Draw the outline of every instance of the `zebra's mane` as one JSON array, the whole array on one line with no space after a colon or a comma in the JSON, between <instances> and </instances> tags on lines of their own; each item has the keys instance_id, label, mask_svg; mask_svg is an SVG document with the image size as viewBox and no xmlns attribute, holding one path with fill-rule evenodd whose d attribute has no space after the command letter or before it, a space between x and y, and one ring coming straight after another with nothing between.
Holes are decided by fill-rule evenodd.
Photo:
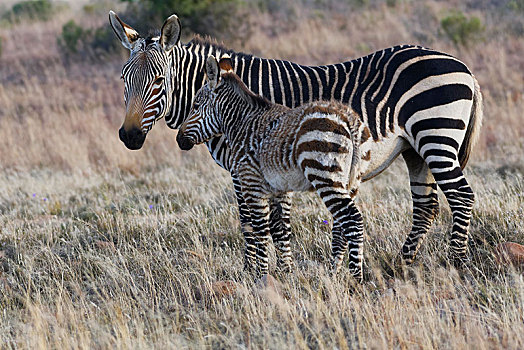
<instances>
[{"instance_id":1,"label":"zebra's mane","mask_svg":"<svg viewBox=\"0 0 524 350\"><path fill-rule=\"evenodd\" d=\"M218 42L215 38L208 36L203 36L196 34L191 41L190 41L185 45L199 45L207 48L212 47L223 54L223 53L227 53L233 56L233 55L243 57L253 57L253 55L242 52L236 51L232 49L228 48L222 43Z\"/></svg>"},{"instance_id":2,"label":"zebra's mane","mask_svg":"<svg viewBox=\"0 0 524 350\"><path fill-rule=\"evenodd\" d=\"M160 31L155 29L156 30L150 30L147 36L146 38L145 36L145 40L146 48L149 44L153 43L159 39L160 35Z\"/></svg>"},{"instance_id":3,"label":"zebra's mane","mask_svg":"<svg viewBox=\"0 0 524 350\"><path fill-rule=\"evenodd\" d=\"M223 82L233 87L234 91L239 95L247 102L251 104L256 107L263 108L268 108L272 106L272 102L262 96L258 95L254 93L250 90L248 88L236 74L231 72L232 73L225 73L220 76Z\"/></svg>"}]
</instances>

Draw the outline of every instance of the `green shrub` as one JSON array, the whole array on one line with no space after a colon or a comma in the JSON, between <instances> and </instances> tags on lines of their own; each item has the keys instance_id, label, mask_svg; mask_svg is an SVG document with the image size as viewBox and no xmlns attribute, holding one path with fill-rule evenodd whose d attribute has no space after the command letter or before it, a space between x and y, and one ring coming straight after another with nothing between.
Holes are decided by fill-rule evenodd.
<instances>
[{"instance_id":1,"label":"green shrub","mask_svg":"<svg viewBox=\"0 0 524 350\"><path fill-rule=\"evenodd\" d=\"M83 6L82 7L83 12L88 15L96 15L94 16L103 15L107 15L108 10L114 7L114 1L110 0L91 0L91 1Z\"/></svg>"},{"instance_id":2,"label":"green shrub","mask_svg":"<svg viewBox=\"0 0 524 350\"><path fill-rule=\"evenodd\" d=\"M194 33L216 37L235 39L243 39L250 33L249 16L245 16L247 2L240 0L138 0L134 1L130 0L120 0L129 3L127 11L122 17L129 19L132 22L138 24L133 27L142 33L145 32L153 26L155 27L169 16L174 13L180 18L183 30L186 34ZM148 23L149 27L143 25Z\"/></svg>"},{"instance_id":3,"label":"green shrub","mask_svg":"<svg viewBox=\"0 0 524 350\"><path fill-rule=\"evenodd\" d=\"M94 59L101 58L121 48L118 42L114 37L114 34L108 25L94 29L90 28L86 29L77 24L73 19L63 25L61 34L57 39L58 46L62 52L66 57L70 57L76 54L81 54L83 58L88 57Z\"/></svg>"},{"instance_id":4,"label":"green shrub","mask_svg":"<svg viewBox=\"0 0 524 350\"><path fill-rule=\"evenodd\" d=\"M468 46L472 42L480 39L485 28L480 19L475 16L468 18L460 11L454 11L441 20L441 26L444 32L455 44Z\"/></svg>"},{"instance_id":5,"label":"green shrub","mask_svg":"<svg viewBox=\"0 0 524 350\"><path fill-rule=\"evenodd\" d=\"M23 19L38 20L48 21L53 15L56 9L56 7L52 4L50 0L36 0L32 1L25 1L19 2L13 5L10 11L6 12L3 17L13 23L18 22Z\"/></svg>"},{"instance_id":6,"label":"green shrub","mask_svg":"<svg viewBox=\"0 0 524 350\"><path fill-rule=\"evenodd\" d=\"M524 0L511 0L508 4L508 8L513 11L518 12L524 12Z\"/></svg>"},{"instance_id":7,"label":"green shrub","mask_svg":"<svg viewBox=\"0 0 524 350\"><path fill-rule=\"evenodd\" d=\"M86 33L82 27L76 24L74 20L71 20L64 24L62 28L62 33L59 39L59 45L65 48L68 52L76 53L78 49L78 44L80 40L84 37Z\"/></svg>"},{"instance_id":8,"label":"green shrub","mask_svg":"<svg viewBox=\"0 0 524 350\"><path fill-rule=\"evenodd\" d=\"M110 26L103 26L94 30L90 38L89 45L96 55L104 55L104 54L116 52L122 48L118 40L115 39L114 33Z\"/></svg>"}]
</instances>

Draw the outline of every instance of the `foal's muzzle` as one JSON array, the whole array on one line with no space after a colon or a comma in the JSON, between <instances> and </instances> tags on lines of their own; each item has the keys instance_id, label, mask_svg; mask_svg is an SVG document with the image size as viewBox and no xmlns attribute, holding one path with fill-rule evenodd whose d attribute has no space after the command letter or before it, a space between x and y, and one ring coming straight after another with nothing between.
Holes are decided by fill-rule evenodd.
<instances>
[{"instance_id":1,"label":"foal's muzzle","mask_svg":"<svg viewBox=\"0 0 524 350\"><path fill-rule=\"evenodd\" d=\"M195 145L195 141L189 137L188 137L182 134L184 133L179 132L177 136L177 142L179 146L182 150L190 150Z\"/></svg>"}]
</instances>

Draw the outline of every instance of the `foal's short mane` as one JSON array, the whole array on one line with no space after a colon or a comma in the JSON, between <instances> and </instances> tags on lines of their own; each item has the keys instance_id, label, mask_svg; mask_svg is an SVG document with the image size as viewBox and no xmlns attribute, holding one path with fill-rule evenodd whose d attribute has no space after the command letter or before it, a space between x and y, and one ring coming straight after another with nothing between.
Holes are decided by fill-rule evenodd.
<instances>
[{"instance_id":1,"label":"foal's short mane","mask_svg":"<svg viewBox=\"0 0 524 350\"><path fill-rule=\"evenodd\" d=\"M247 87L235 73L229 72L221 75L223 82L233 87L234 91L246 101L254 106L262 108L268 108L273 105L271 101L262 96L256 94L251 91Z\"/></svg>"}]
</instances>

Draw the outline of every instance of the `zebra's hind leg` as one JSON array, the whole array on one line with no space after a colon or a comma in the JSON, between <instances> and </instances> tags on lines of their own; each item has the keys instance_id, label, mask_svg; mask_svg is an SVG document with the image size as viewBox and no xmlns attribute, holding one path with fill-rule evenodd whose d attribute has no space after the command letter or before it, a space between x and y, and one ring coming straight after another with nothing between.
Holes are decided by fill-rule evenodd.
<instances>
[{"instance_id":1,"label":"zebra's hind leg","mask_svg":"<svg viewBox=\"0 0 524 350\"><path fill-rule=\"evenodd\" d=\"M333 217L332 242L332 261L335 272L339 270L342 264L346 251L349 250L349 270L358 282L362 281L363 238L363 222L361 214L352 199L349 192L342 186L331 186L321 182L313 181L313 185Z\"/></svg>"},{"instance_id":2,"label":"zebra's hind leg","mask_svg":"<svg viewBox=\"0 0 524 350\"><path fill-rule=\"evenodd\" d=\"M239 211L239 218L241 227L241 231L243 235L245 244L244 257L244 270L254 270L256 266L256 242L255 238L253 234L253 229L251 223L251 218L248 206L247 206L242 195L242 187L238 178L236 174L231 173L232 178L234 187L235 195L237 200Z\"/></svg>"},{"instance_id":3,"label":"zebra's hind leg","mask_svg":"<svg viewBox=\"0 0 524 350\"><path fill-rule=\"evenodd\" d=\"M277 250L277 267L284 272L290 271L294 265L292 255L290 244L291 234L290 218L291 196L290 192L281 195L273 197L271 204L270 223L270 233Z\"/></svg>"},{"instance_id":4,"label":"zebra's hind leg","mask_svg":"<svg viewBox=\"0 0 524 350\"><path fill-rule=\"evenodd\" d=\"M402 248L402 257L405 263L410 264L413 262L424 239L434 219L438 213L439 207L436 183L430 170L425 161L418 155L413 148L402 153L404 159L408 168L409 173L413 207L413 219L412 228Z\"/></svg>"},{"instance_id":5,"label":"zebra's hind leg","mask_svg":"<svg viewBox=\"0 0 524 350\"><path fill-rule=\"evenodd\" d=\"M428 165L437 183L445 195L450 207L453 218L453 224L450 242L450 257L454 263L460 263L466 261L468 256L467 248L468 236L468 231L474 199L474 193L469 185L457 160L443 157L438 157L439 159L435 159L436 157L432 157L431 161L428 161Z\"/></svg>"}]
</instances>

